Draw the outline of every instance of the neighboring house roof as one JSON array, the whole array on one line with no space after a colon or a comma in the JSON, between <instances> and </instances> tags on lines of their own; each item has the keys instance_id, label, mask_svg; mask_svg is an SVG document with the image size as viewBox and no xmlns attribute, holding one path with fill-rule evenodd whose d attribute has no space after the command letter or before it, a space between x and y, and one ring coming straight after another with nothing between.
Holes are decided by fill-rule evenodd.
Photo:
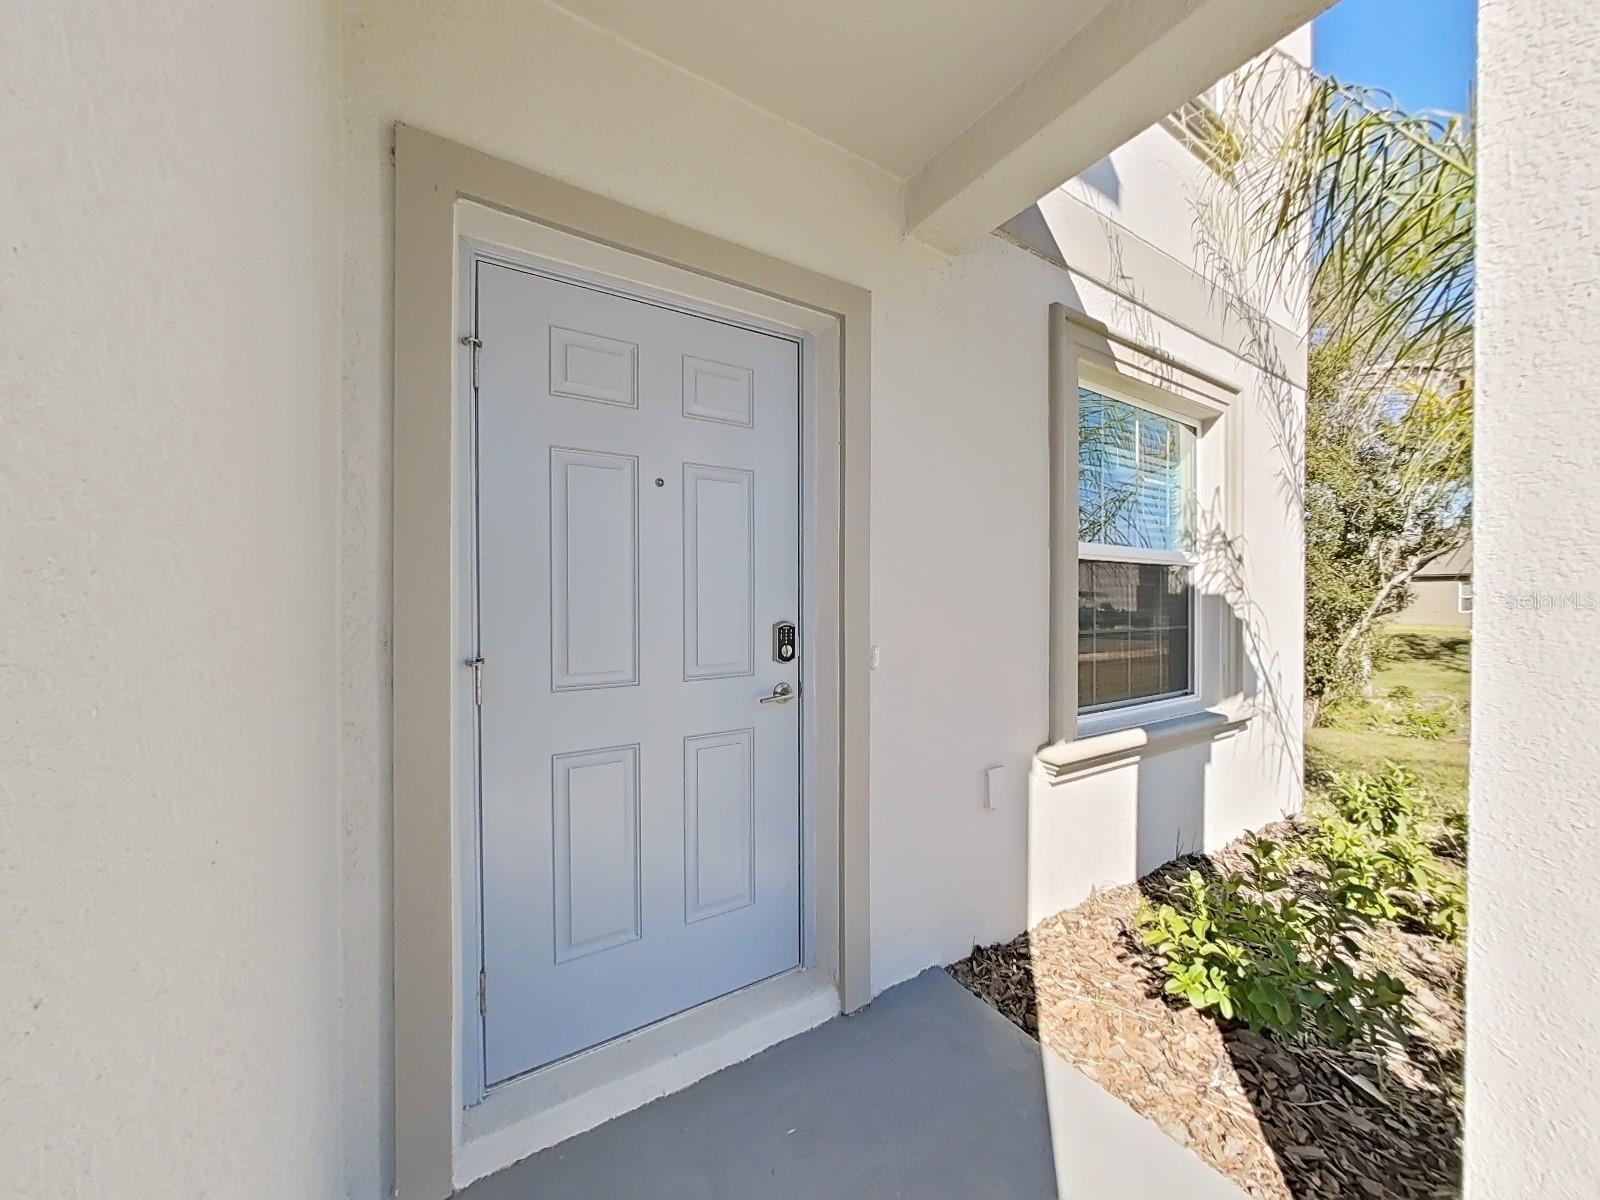
<instances>
[{"instance_id":1,"label":"neighboring house roof","mask_svg":"<svg viewBox=\"0 0 1600 1200\"><path fill-rule=\"evenodd\" d=\"M1415 579L1471 579L1473 572L1473 545L1470 536L1465 543L1454 551L1438 557L1423 565L1414 576Z\"/></svg>"}]
</instances>

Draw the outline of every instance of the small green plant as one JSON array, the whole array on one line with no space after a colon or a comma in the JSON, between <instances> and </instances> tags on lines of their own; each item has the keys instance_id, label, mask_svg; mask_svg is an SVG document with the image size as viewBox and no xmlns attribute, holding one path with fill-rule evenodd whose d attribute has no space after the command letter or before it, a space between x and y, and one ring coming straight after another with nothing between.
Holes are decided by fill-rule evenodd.
<instances>
[{"instance_id":1,"label":"small green plant","mask_svg":"<svg viewBox=\"0 0 1600 1200\"><path fill-rule=\"evenodd\" d=\"M1415 701L1416 697L1415 691L1409 685L1401 684L1391 688L1388 693L1388 699L1394 702L1403 704Z\"/></svg>"},{"instance_id":2,"label":"small green plant","mask_svg":"<svg viewBox=\"0 0 1600 1200\"><path fill-rule=\"evenodd\" d=\"M1327 792L1336 814L1323 820L1308 846L1309 857L1321 866L1334 899L1373 919L1410 922L1437 936L1453 941L1460 939L1465 927L1465 891L1458 872L1439 860L1431 844L1453 830L1450 814L1436 821L1444 829L1436 834L1430 796L1415 774L1391 762L1376 773L1335 773Z\"/></svg>"},{"instance_id":3,"label":"small green plant","mask_svg":"<svg viewBox=\"0 0 1600 1200\"><path fill-rule=\"evenodd\" d=\"M1411 924L1445 940L1458 941L1465 928L1464 889L1457 874L1444 867L1414 827L1382 837L1335 816L1324 822L1310 845L1310 858L1323 868L1331 900L1371 919Z\"/></svg>"},{"instance_id":4,"label":"small green plant","mask_svg":"<svg viewBox=\"0 0 1600 1200\"><path fill-rule=\"evenodd\" d=\"M1394 883L1390 862L1381 851L1379 840L1360 827L1339 817L1324 821L1308 847L1308 857L1322 867L1325 884L1331 903L1372 921L1400 919L1404 912L1390 893Z\"/></svg>"},{"instance_id":5,"label":"small green plant","mask_svg":"<svg viewBox=\"0 0 1600 1200\"><path fill-rule=\"evenodd\" d=\"M1403 735L1429 741L1440 741L1454 733L1457 727L1457 715L1453 707L1448 702L1432 707L1424 707L1413 702L1405 702L1395 717L1395 724Z\"/></svg>"},{"instance_id":6,"label":"small green plant","mask_svg":"<svg viewBox=\"0 0 1600 1200\"><path fill-rule=\"evenodd\" d=\"M1404 1036L1403 984L1363 960L1362 937L1382 924L1401 923L1454 942L1463 937L1466 892L1459 865L1441 860L1432 847L1465 837L1464 819L1457 812L1442 813L1417 775L1392 762L1375 772L1340 772L1328 777L1325 794L1330 808L1307 835L1285 843L1255 837L1246 844L1244 869L1208 877L1194 870L1158 904L1143 902L1137 917L1144 944L1156 954L1167 993L1202 1011L1276 1033L1316 1032L1336 1042L1379 1034Z\"/></svg>"},{"instance_id":7,"label":"small green plant","mask_svg":"<svg viewBox=\"0 0 1600 1200\"><path fill-rule=\"evenodd\" d=\"M1466 897L1464 881L1460 875L1437 870L1430 882L1425 898L1426 906L1419 918L1422 925L1433 936L1452 942L1460 942L1464 935L1466 927Z\"/></svg>"},{"instance_id":8,"label":"small green plant","mask_svg":"<svg viewBox=\"0 0 1600 1200\"><path fill-rule=\"evenodd\" d=\"M1195 870L1175 889L1168 904L1142 904L1138 917L1144 944L1155 952L1166 978L1165 991L1198 1009L1263 1030L1289 1034L1312 1029L1337 1042L1381 1029L1399 1034L1405 988L1385 972L1362 967L1357 936L1370 919L1357 908L1302 896L1295 885L1299 851L1259 837L1247 846L1248 871L1207 878Z\"/></svg>"},{"instance_id":9,"label":"small green plant","mask_svg":"<svg viewBox=\"0 0 1600 1200\"><path fill-rule=\"evenodd\" d=\"M1391 835L1416 822L1420 806L1427 800L1427 793L1418 776L1396 763L1386 762L1380 772L1336 772L1331 776L1328 795L1338 815L1352 824L1379 836Z\"/></svg>"}]
</instances>

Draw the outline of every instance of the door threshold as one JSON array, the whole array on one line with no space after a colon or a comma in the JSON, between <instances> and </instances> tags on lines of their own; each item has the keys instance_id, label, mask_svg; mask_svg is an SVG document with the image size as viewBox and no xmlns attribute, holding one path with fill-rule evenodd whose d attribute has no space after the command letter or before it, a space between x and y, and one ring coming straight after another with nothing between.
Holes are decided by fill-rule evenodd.
<instances>
[{"instance_id":1,"label":"door threshold","mask_svg":"<svg viewBox=\"0 0 1600 1200\"><path fill-rule=\"evenodd\" d=\"M762 981L496 1087L478 1104L462 1110L454 1184L458 1188L671 1093L827 1021L842 1011L835 982L815 969L793 971Z\"/></svg>"}]
</instances>

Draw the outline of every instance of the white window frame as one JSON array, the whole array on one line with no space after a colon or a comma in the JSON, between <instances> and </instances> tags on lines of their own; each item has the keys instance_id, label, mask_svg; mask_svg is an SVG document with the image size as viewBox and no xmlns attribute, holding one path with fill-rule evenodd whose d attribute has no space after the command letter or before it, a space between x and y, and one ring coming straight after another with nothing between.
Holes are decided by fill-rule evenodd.
<instances>
[{"instance_id":1,"label":"white window frame","mask_svg":"<svg viewBox=\"0 0 1600 1200\"><path fill-rule=\"evenodd\" d=\"M1238 385L1116 331L1079 311L1058 303L1051 306L1050 369L1051 539L1050 744L1080 743L1072 756L1082 756L1103 734L1126 740L1128 731L1146 731L1140 745L1156 745L1160 731L1195 722L1236 729L1248 713L1242 629L1236 610L1237 566L1214 562L1217 546L1233 546L1242 526L1242 431ZM1078 711L1078 569L1080 558L1125 558L1131 553L1122 548L1081 545L1078 540L1078 416L1080 387L1177 421L1194 431L1192 492L1202 553L1174 555L1174 561L1191 566L1190 690L1184 694L1126 702L1085 712ZM1133 561L1155 561L1158 555L1138 550Z\"/></svg>"},{"instance_id":2,"label":"white window frame","mask_svg":"<svg viewBox=\"0 0 1600 1200\"><path fill-rule=\"evenodd\" d=\"M1152 713L1177 712L1193 708L1200 693L1198 674L1202 659L1199 644L1203 631L1199 628L1196 584L1200 563L1191 549L1167 550L1132 547L1078 541L1077 560L1188 567L1190 572L1187 689L1078 708L1079 727L1123 723L1131 716L1138 724L1150 719ZM1083 390L1179 425L1189 436L1183 451L1182 484L1186 491L1185 536L1192 541L1196 516L1198 490L1195 458L1202 433L1197 421L1169 406L1141 398L1090 370L1088 378L1080 378L1077 401L1081 406ZM1081 464L1081 455L1075 464L1074 487Z\"/></svg>"},{"instance_id":3,"label":"white window frame","mask_svg":"<svg viewBox=\"0 0 1600 1200\"><path fill-rule=\"evenodd\" d=\"M1460 615L1472 615L1474 598L1472 581L1468 580L1457 580L1457 610Z\"/></svg>"}]
</instances>

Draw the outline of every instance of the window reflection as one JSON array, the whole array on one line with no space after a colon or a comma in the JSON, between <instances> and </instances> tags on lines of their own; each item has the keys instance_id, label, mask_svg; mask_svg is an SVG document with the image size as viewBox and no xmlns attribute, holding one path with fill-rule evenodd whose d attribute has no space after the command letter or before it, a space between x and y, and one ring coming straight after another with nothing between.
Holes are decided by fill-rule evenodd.
<instances>
[{"instance_id":1,"label":"window reflection","mask_svg":"<svg viewBox=\"0 0 1600 1200\"><path fill-rule=\"evenodd\" d=\"M1079 563L1079 706L1087 708L1186 693L1190 688L1190 567L1158 564L1085 561Z\"/></svg>"}]
</instances>

